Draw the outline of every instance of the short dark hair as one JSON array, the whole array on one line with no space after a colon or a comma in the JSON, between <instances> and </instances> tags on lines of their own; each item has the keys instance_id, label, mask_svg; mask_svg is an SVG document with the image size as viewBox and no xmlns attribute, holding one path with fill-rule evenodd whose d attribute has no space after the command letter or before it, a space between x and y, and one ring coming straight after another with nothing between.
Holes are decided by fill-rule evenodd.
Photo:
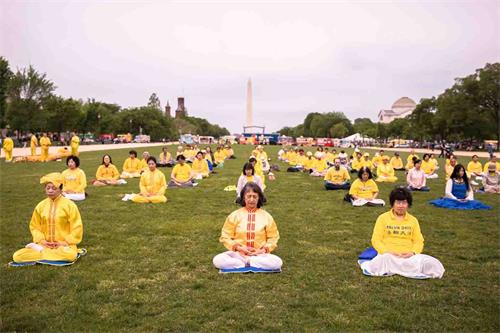
<instances>
[{"instance_id":1,"label":"short dark hair","mask_svg":"<svg viewBox=\"0 0 500 333\"><path fill-rule=\"evenodd\" d=\"M182 154L181 154L177 156L176 159L178 161L182 159L182 160L186 160L185 156Z\"/></svg>"},{"instance_id":2,"label":"short dark hair","mask_svg":"<svg viewBox=\"0 0 500 333\"><path fill-rule=\"evenodd\" d=\"M474 154L473 156L472 154L472 158L477 157L478 159L478 155Z\"/></svg>"},{"instance_id":3,"label":"short dark hair","mask_svg":"<svg viewBox=\"0 0 500 333\"><path fill-rule=\"evenodd\" d=\"M252 175L256 174L255 173L255 170L252 164L247 162L247 163L244 164L243 169L243 174L245 174L245 171L248 170L252 170Z\"/></svg>"},{"instance_id":4,"label":"short dark hair","mask_svg":"<svg viewBox=\"0 0 500 333\"><path fill-rule=\"evenodd\" d=\"M423 161L419 159L414 157L413 160L413 165L415 165L422 162Z\"/></svg>"},{"instance_id":5,"label":"short dark hair","mask_svg":"<svg viewBox=\"0 0 500 333\"><path fill-rule=\"evenodd\" d=\"M393 207L396 200L397 201L407 201L408 204L411 208L412 202L412 195L410 191L404 187L402 187L398 186L392 190L389 196L389 199L391 207Z\"/></svg>"},{"instance_id":6,"label":"short dark hair","mask_svg":"<svg viewBox=\"0 0 500 333\"><path fill-rule=\"evenodd\" d=\"M424 161L426 157L429 157L430 159L430 154L426 153L423 155L423 159Z\"/></svg>"},{"instance_id":7,"label":"short dark hair","mask_svg":"<svg viewBox=\"0 0 500 333\"><path fill-rule=\"evenodd\" d=\"M71 160L73 160L77 168L78 167L80 166L80 161L78 157L73 155L70 156L68 156L66 161L66 165L68 165L68 162Z\"/></svg>"},{"instance_id":8,"label":"short dark hair","mask_svg":"<svg viewBox=\"0 0 500 333\"><path fill-rule=\"evenodd\" d=\"M107 155L108 158L109 156L110 164L112 164L112 159L110 155L109 154L105 154L104 156L103 154L102 161L102 165L106 164L104 163L104 159Z\"/></svg>"},{"instance_id":9,"label":"short dark hair","mask_svg":"<svg viewBox=\"0 0 500 333\"><path fill-rule=\"evenodd\" d=\"M261 188L254 182L247 182L243 188L240 193L241 202L241 206L246 206L245 200L245 196L246 192L250 191L250 190L258 194L259 200L258 198L257 208L260 208L263 204L263 200L264 196Z\"/></svg>"},{"instance_id":10,"label":"short dark hair","mask_svg":"<svg viewBox=\"0 0 500 333\"><path fill-rule=\"evenodd\" d=\"M137 152L134 150L130 150L129 153L129 155L135 155L133 156L137 157Z\"/></svg>"},{"instance_id":11,"label":"short dark hair","mask_svg":"<svg viewBox=\"0 0 500 333\"><path fill-rule=\"evenodd\" d=\"M148 157L147 161L148 165L150 161L154 161L155 165L157 164L157 161L155 157L153 156L149 156L151 157Z\"/></svg>"},{"instance_id":12,"label":"short dark hair","mask_svg":"<svg viewBox=\"0 0 500 333\"><path fill-rule=\"evenodd\" d=\"M198 156L200 153L203 157L203 155L202 151L198 151L195 156Z\"/></svg>"},{"instance_id":13,"label":"short dark hair","mask_svg":"<svg viewBox=\"0 0 500 333\"><path fill-rule=\"evenodd\" d=\"M372 173L370 169L371 168L369 168L365 166L366 167L361 167L358 172L358 178L361 179L362 179L362 174L366 172L367 174L368 172L369 179L372 179L373 177Z\"/></svg>"}]
</instances>

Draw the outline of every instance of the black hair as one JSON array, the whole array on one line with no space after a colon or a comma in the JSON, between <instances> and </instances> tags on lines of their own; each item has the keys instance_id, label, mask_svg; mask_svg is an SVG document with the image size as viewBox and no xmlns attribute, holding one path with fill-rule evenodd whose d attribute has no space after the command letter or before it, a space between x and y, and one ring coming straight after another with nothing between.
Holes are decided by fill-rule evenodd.
<instances>
[{"instance_id":1,"label":"black hair","mask_svg":"<svg viewBox=\"0 0 500 333\"><path fill-rule=\"evenodd\" d=\"M178 161L182 159L182 160L186 160L185 156L182 154L181 154L177 156L176 159Z\"/></svg>"},{"instance_id":2,"label":"black hair","mask_svg":"<svg viewBox=\"0 0 500 333\"><path fill-rule=\"evenodd\" d=\"M104 159L107 155L108 158L109 156L110 164L112 164L112 159L110 155L108 154L104 154L106 155L103 155L102 159L102 163L100 164L104 165L105 163L104 164Z\"/></svg>"},{"instance_id":3,"label":"black hair","mask_svg":"<svg viewBox=\"0 0 500 333\"><path fill-rule=\"evenodd\" d=\"M260 187L254 182L247 182L243 188L240 193L241 202L241 206L245 207L246 205L245 200L245 196L246 192L250 191L250 190L258 194L258 197L257 208L260 208L263 204L263 200L264 196L262 191Z\"/></svg>"},{"instance_id":4,"label":"black hair","mask_svg":"<svg viewBox=\"0 0 500 333\"><path fill-rule=\"evenodd\" d=\"M345 153L345 151L343 150L341 150L341 153Z\"/></svg>"},{"instance_id":5,"label":"black hair","mask_svg":"<svg viewBox=\"0 0 500 333\"><path fill-rule=\"evenodd\" d=\"M243 175L245 175L245 171L248 170L252 170L252 175L256 174L255 173L255 170L252 164L248 162L249 163L245 163L243 167Z\"/></svg>"},{"instance_id":6,"label":"black hair","mask_svg":"<svg viewBox=\"0 0 500 333\"><path fill-rule=\"evenodd\" d=\"M76 156L70 155L72 156L68 156L66 161L66 165L68 165L68 162L71 160L73 160L77 168L78 167L80 166L80 161L78 157Z\"/></svg>"},{"instance_id":7,"label":"black hair","mask_svg":"<svg viewBox=\"0 0 500 333\"><path fill-rule=\"evenodd\" d=\"M426 153L424 154L422 159L425 160L426 157L429 157L430 159L430 154Z\"/></svg>"},{"instance_id":8,"label":"black hair","mask_svg":"<svg viewBox=\"0 0 500 333\"><path fill-rule=\"evenodd\" d=\"M157 164L157 161L155 157L153 156L149 156L151 157L148 157L147 161L148 165L150 161L154 161L155 165Z\"/></svg>"},{"instance_id":9,"label":"black hair","mask_svg":"<svg viewBox=\"0 0 500 333\"><path fill-rule=\"evenodd\" d=\"M473 154L471 158L473 159L475 157L479 158L478 157L478 155L474 154L474 156Z\"/></svg>"},{"instance_id":10,"label":"black hair","mask_svg":"<svg viewBox=\"0 0 500 333\"><path fill-rule=\"evenodd\" d=\"M415 165L422 162L423 161L415 157L413 159L413 164Z\"/></svg>"},{"instance_id":11,"label":"black hair","mask_svg":"<svg viewBox=\"0 0 500 333\"><path fill-rule=\"evenodd\" d=\"M411 208L412 202L412 195L410 191L407 188L398 186L392 190L389 196L389 199L391 207L393 207L396 200L397 201L407 201L409 207L410 206Z\"/></svg>"},{"instance_id":12,"label":"black hair","mask_svg":"<svg viewBox=\"0 0 500 333\"><path fill-rule=\"evenodd\" d=\"M251 160L257 161L257 159L253 156L252 155L249 159L249 162L253 161Z\"/></svg>"},{"instance_id":13,"label":"black hair","mask_svg":"<svg viewBox=\"0 0 500 333\"><path fill-rule=\"evenodd\" d=\"M203 155L202 151L198 151L195 156L199 156L197 155L202 154L203 157Z\"/></svg>"},{"instance_id":14,"label":"black hair","mask_svg":"<svg viewBox=\"0 0 500 333\"><path fill-rule=\"evenodd\" d=\"M135 155L133 156L137 157L137 151L133 150L130 150L129 153L129 155Z\"/></svg>"},{"instance_id":15,"label":"black hair","mask_svg":"<svg viewBox=\"0 0 500 333\"><path fill-rule=\"evenodd\" d=\"M450 179L457 179L459 170L462 169L464 170L464 174L462 178L466 186L468 192L470 189L470 187L468 177L465 169L463 165L461 164L457 164L454 168L452 173L450 177Z\"/></svg>"},{"instance_id":16,"label":"black hair","mask_svg":"<svg viewBox=\"0 0 500 333\"><path fill-rule=\"evenodd\" d=\"M367 179L372 179L373 177L372 173L370 169L371 168L369 168L365 166L366 167L361 167L358 172L358 178L361 179L362 179L362 174L366 172L367 174L368 172L368 176L369 178Z\"/></svg>"},{"instance_id":17,"label":"black hair","mask_svg":"<svg viewBox=\"0 0 500 333\"><path fill-rule=\"evenodd\" d=\"M418 160L420 160L415 156L413 156L412 159L413 164L415 164L415 161Z\"/></svg>"}]
</instances>

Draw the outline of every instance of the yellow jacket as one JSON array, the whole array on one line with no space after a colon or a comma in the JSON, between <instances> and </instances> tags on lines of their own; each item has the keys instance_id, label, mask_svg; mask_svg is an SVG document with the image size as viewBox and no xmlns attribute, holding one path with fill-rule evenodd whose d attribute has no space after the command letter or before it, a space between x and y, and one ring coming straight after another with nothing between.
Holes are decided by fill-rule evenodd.
<instances>
[{"instance_id":1,"label":"yellow jacket","mask_svg":"<svg viewBox=\"0 0 500 333\"><path fill-rule=\"evenodd\" d=\"M349 173L342 165L338 171L334 167L330 167L327 172L324 178L324 180L335 184L341 184L351 179Z\"/></svg>"},{"instance_id":2,"label":"yellow jacket","mask_svg":"<svg viewBox=\"0 0 500 333\"><path fill-rule=\"evenodd\" d=\"M394 169L402 169L403 167L403 162L401 158L393 156L390 161L390 163Z\"/></svg>"},{"instance_id":3,"label":"yellow jacket","mask_svg":"<svg viewBox=\"0 0 500 333\"><path fill-rule=\"evenodd\" d=\"M226 157L223 151L221 150L219 150L214 153L214 155L215 163L218 164L223 163Z\"/></svg>"},{"instance_id":4,"label":"yellow jacket","mask_svg":"<svg viewBox=\"0 0 500 333\"><path fill-rule=\"evenodd\" d=\"M429 160L430 161L427 161L423 160L421 165L421 169L426 173L424 174L430 175L434 173L436 166L434 163Z\"/></svg>"},{"instance_id":5,"label":"yellow jacket","mask_svg":"<svg viewBox=\"0 0 500 333\"><path fill-rule=\"evenodd\" d=\"M80 142L80 138L78 136L74 135L71 139L71 143L70 144L71 148L76 150L79 146Z\"/></svg>"},{"instance_id":6,"label":"yellow jacket","mask_svg":"<svg viewBox=\"0 0 500 333\"><path fill-rule=\"evenodd\" d=\"M368 167L370 169L374 168L373 167L373 162L370 160L364 160L364 159L360 161L361 167Z\"/></svg>"},{"instance_id":7,"label":"yellow jacket","mask_svg":"<svg viewBox=\"0 0 500 333\"><path fill-rule=\"evenodd\" d=\"M175 165L173 169L171 174L171 178L175 178L177 180L181 182L185 182L189 180L191 177L191 168L186 162L184 165L178 164Z\"/></svg>"},{"instance_id":8,"label":"yellow jacket","mask_svg":"<svg viewBox=\"0 0 500 333\"><path fill-rule=\"evenodd\" d=\"M48 148L51 144L51 142L49 138L47 137L41 137L39 143L40 141L40 146L46 148Z\"/></svg>"},{"instance_id":9,"label":"yellow jacket","mask_svg":"<svg viewBox=\"0 0 500 333\"><path fill-rule=\"evenodd\" d=\"M141 161L137 158L135 158L133 159L129 157L124 162L123 167L123 171L130 173L137 173L141 171L141 166L142 168Z\"/></svg>"},{"instance_id":10,"label":"yellow jacket","mask_svg":"<svg viewBox=\"0 0 500 333\"><path fill-rule=\"evenodd\" d=\"M30 141L30 147L34 147L33 148L37 146L38 144L38 140L36 136L34 135L32 135Z\"/></svg>"},{"instance_id":11,"label":"yellow jacket","mask_svg":"<svg viewBox=\"0 0 500 333\"><path fill-rule=\"evenodd\" d=\"M336 157L336 155L330 152L327 152L325 155L324 159L328 162L333 163Z\"/></svg>"},{"instance_id":12,"label":"yellow jacket","mask_svg":"<svg viewBox=\"0 0 500 333\"><path fill-rule=\"evenodd\" d=\"M287 155L288 164L293 166L297 165L298 154L294 151L290 151Z\"/></svg>"},{"instance_id":13,"label":"yellow jacket","mask_svg":"<svg viewBox=\"0 0 500 333\"><path fill-rule=\"evenodd\" d=\"M478 161L479 162L470 161L467 166L467 172L472 173L477 173L479 174L483 172L483 168L481 163Z\"/></svg>"},{"instance_id":14,"label":"yellow jacket","mask_svg":"<svg viewBox=\"0 0 500 333\"><path fill-rule=\"evenodd\" d=\"M424 244L424 239L422 235L418 221L415 217L407 213L402 221L397 220L391 208L391 210L380 215L377 219L373 232L371 241L373 246L380 255L389 252L397 253L414 252L416 255L422 252Z\"/></svg>"},{"instance_id":15,"label":"yellow jacket","mask_svg":"<svg viewBox=\"0 0 500 333\"><path fill-rule=\"evenodd\" d=\"M12 151L14 146L14 142L13 141L10 137L6 137L3 141L3 149L7 151Z\"/></svg>"},{"instance_id":16,"label":"yellow jacket","mask_svg":"<svg viewBox=\"0 0 500 333\"><path fill-rule=\"evenodd\" d=\"M393 177L395 176L395 172L391 164L387 163L389 164L380 163L377 168L377 176L389 177Z\"/></svg>"},{"instance_id":17,"label":"yellow jacket","mask_svg":"<svg viewBox=\"0 0 500 333\"><path fill-rule=\"evenodd\" d=\"M304 161L303 167L305 168L303 169L308 169L308 170L313 168L315 164L315 159L312 157L307 157Z\"/></svg>"},{"instance_id":18,"label":"yellow jacket","mask_svg":"<svg viewBox=\"0 0 500 333\"><path fill-rule=\"evenodd\" d=\"M269 213L262 209L257 209L252 212L243 207L231 213L227 218L223 226L219 241L229 250L233 250L237 244L258 249L265 247L270 252L276 248L279 237L279 233L275 221ZM250 220L255 219L253 224Z\"/></svg>"},{"instance_id":19,"label":"yellow jacket","mask_svg":"<svg viewBox=\"0 0 500 333\"><path fill-rule=\"evenodd\" d=\"M61 195L54 200L47 198L41 201L36 207L33 212L30 223L30 229L34 243L40 243L43 239L50 242L61 241L65 241L70 245L75 245L81 242L83 235L83 226L79 210L75 203Z\"/></svg>"},{"instance_id":20,"label":"yellow jacket","mask_svg":"<svg viewBox=\"0 0 500 333\"><path fill-rule=\"evenodd\" d=\"M166 163L170 163L172 162L172 158L171 153L167 151L166 154L163 152L162 151L159 155L158 163L162 163L160 164Z\"/></svg>"},{"instance_id":21,"label":"yellow jacket","mask_svg":"<svg viewBox=\"0 0 500 333\"><path fill-rule=\"evenodd\" d=\"M199 160L196 158L195 158L192 163L192 171L195 173L200 173L205 176L208 176L209 172L209 169L208 164L206 159L203 159Z\"/></svg>"},{"instance_id":22,"label":"yellow jacket","mask_svg":"<svg viewBox=\"0 0 500 333\"><path fill-rule=\"evenodd\" d=\"M316 159L314 165L314 170L318 172L322 172L327 169L328 169L327 161L324 159Z\"/></svg>"},{"instance_id":23,"label":"yellow jacket","mask_svg":"<svg viewBox=\"0 0 500 333\"><path fill-rule=\"evenodd\" d=\"M75 168L74 170L68 169L64 170L61 174L63 178L63 191L71 191L77 193L84 193L87 185L86 182L86 177L84 171L79 168Z\"/></svg>"},{"instance_id":24,"label":"yellow jacket","mask_svg":"<svg viewBox=\"0 0 500 333\"><path fill-rule=\"evenodd\" d=\"M413 168L414 164L413 166L413 157L419 158L418 155L414 154L410 154L407 158L406 170L407 168L408 170L412 168Z\"/></svg>"},{"instance_id":25,"label":"yellow jacket","mask_svg":"<svg viewBox=\"0 0 500 333\"><path fill-rule=\"evenodd\" d=\"M362 168L363 164L362 165L362 160L360 160L355 157L356 158L353 158L351 165L352 169L356 170L360 170L358 169Z\"/></svg>"},{"instance_id":26,"label":"yellow jacket","mask_svg":"<svg viewBox=\"0 0 500 333\"><path fill-rule=\"evenodd\" d=\"M367 199L371 199L375 193L379 192L378 187L374 180L373 179L369 179L365 182L361 181L361 179L357 178L352 184L349 191L349 194L360 198Z\"/></svg>"},{"instance_id":27,"label":"yellow jacket","mask_svg":"<svg viewBox=\"0 0 500 333\"><path fill-rule=\"evenodd\" d=\"M166 188L166 180L164 175L161 171L157 169L152 173L149 169L143 172L140 179L140 193L144 194L157 195L164 195Z\"/></svg>"},{"instance_id":28,"label":"yellow jacket","mask_svg":"<svg viewBox=\"0 0 500 333\"><path fill-rule=\"evenodd\" d=\"M116 180L118 179L120 174L119 173L118 169L113 164L109 164L107 167L104 165L100 165L97 170L96 175L96 179L101 180Z\"/></svg>"}]
</instances>

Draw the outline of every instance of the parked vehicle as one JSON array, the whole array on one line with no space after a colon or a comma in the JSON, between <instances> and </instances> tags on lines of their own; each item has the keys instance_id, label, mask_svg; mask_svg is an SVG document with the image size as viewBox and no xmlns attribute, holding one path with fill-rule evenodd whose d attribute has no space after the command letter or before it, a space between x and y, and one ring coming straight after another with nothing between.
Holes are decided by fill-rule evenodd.
<instances>
[{"instance_id":1,"label":"parked vehicle","mask_svg":"<svg viewBox=\"0 0 500 333\"><path fill-rule=\"evenodd\" d=\"M99 137L98 142L99 140L102 144L106 144L113 143L113 135L111 134L101 134Z\"/></svg>"},{"instance_id":2,"label":"parked vehicle","mask_svg":"<svg viewBox=\"0 0 500 333\"><path fill-rule=\"evenodd\" d=\"M150 143L150 136L148 135L136 135L133 141L133 142L138 143Z\"/></svg>"},{"instance_id":3,"label":"parked vehicle","mask_svg":"<svg viewBox=\"0 0 500 333\"><path fill-rule=\"evenodd\" d=\"M128 134L118 134L113 140L114 143L128 143L132 142L132 136L129 132Z\"/></svg>"}]
</instances>

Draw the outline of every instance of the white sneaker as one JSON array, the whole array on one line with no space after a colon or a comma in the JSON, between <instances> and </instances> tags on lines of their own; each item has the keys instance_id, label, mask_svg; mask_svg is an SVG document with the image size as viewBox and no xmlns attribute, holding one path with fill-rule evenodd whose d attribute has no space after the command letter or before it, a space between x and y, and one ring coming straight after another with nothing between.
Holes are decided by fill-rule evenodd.
<instances>
[{"instance_id":1,"label":"white sneaker","mask_svg":"<svg viewBox=\"0 0 500 333\"><path fill-rule=\"evenodd\" d=\"M198 185L198 183L193 183L192 187L193 186L194 187Z\"/></svg>"},{"instance_id":2,"label":"white sneaker","mask_svg":"<svg viewBox=\"0 0 500 333\"><path fill-rule=\"evenodd\" d=\"M476 185L480 185L475 181L471 181L471 185L478 186Z\"/></svg>"},{"instance_id":3,"label":"white sneaker","mask_svg":"<svg viewBox=\"0 0 500 333\"><path fill-rule=\"evenodd\" d=\"M127 181L124 179L119 179L117 182L117 184L127 184Z\"/></svg>"},{"instance_id":4,"label":"white sneaker","mask_svg":"<svg viewBox=\"0 0 500 333\"><path fill-rule=\"evenodd\" d=\"M123 198L122 197L122 201L127 201L131 200L131 194L125 194Z\"/></svg>"}]
</instances>

